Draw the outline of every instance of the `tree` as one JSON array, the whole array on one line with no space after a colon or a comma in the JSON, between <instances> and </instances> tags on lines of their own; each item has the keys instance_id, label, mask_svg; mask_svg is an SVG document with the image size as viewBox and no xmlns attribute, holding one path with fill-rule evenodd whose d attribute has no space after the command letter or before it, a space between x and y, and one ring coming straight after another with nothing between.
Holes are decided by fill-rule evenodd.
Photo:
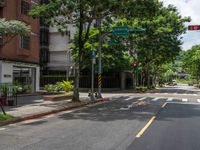
<instances>
[{"instance_id":1,"label":"tree","mask_svg":"<svg viewBox=\"0 0 200 150\"><path fill-rule=\"evenodd\" d=\"M146 79L148 86L149 84L149 79L150 75L156 76L155 75L159 73L157 72L162 65L166 63L170 62L174 60L181 50L181 44L182 44L180 35L181 36L186 31L186 27L184 25L185 22L189 22L191 18L187 17L182 17L174 6L170 5L166 7L164 7L162 3L160 3L160 7L156 11L156 13L149 17L150 18L129 20L128 23L129 24L133 27L137 27L138 26L143 28L147 30L146 31L145 34L134 35L133 40L134 38L134 46L136 50L137 56L137 61L141 63L142 69L145 74Z\"/></svg>"},{"instance_id":2,"label":"tree","mask_svg":"<svg viewBox=\"0 0 200 150\"><path fill-rule=\"evenodd\" d=\"M3 45L7 44L10 40L12 40L15 36L19 34L19 35L26 36L31 32L31 30L30 26L27 25L23 22L16 20L12 20L8 21L3 18L4 19L0 19L0 36L3 37Z\"/></svg>"},{"instance_id":3,"label":"tree","mask_svg":"<svg viewBox=\"0 0 200 150\"><path fill-rule=\"evenodd\" d=\"M4 39L3 40L2 46L4 46L6 44L15 37L15 36L19 34L24 36L28 35L28 32L29 34L31 30L30 26L28 26L24 23L20 21L14 20L8 21L3 18L4 19L0 19L0 37ZM4 110L2 105L0 103L0 106L2 110L3 113L6 114Z\"/></svg>"},{"instance_id":4,"label":"tree","mask_svg":"<svg viewBox=\"0 0 200 150\"><path fill-rule=\"evenodd\" d=\"M184 53L183 63L183 67L187 72L188 73L193 77L191 78L198 80L196 81L200 81L200 45L195 45L197 46L194 46L190 49Z\"/></svg>"},{"instance_id":5,"label":"tree","mask_svg":"<svg viewBox=\"0 0 200 150\"><path fill-rule=\"evenodd\" d=\"M153 10L155 5L150 4L155 3L155 0L150 0L147 2L142 2L139 0L134 1L130 0L108 0L104 1L96 0L98 1L90 0L50 0L48 4L35 5L31 10L30 15L34 17L42 16L46 18L47 22L58 27L61 33L66 33L68 24L72 24L77 26L78 30L78 53L76 61L75 81L75 85L73 99L75 101L79 101L79 73L81 69L80 65L83 61L82 56L84 52L84 45L89 38L89 33L91 25L97 20L102 19L109 22L112 18L116 18L120 16L124 16L125 17L129 16L131 17L144 15L148 13L147 9L144 11L144 8L146 8L151 5L152 7ZM138 15L138 10L144 13L143 14L139 13ZM86 27L85 34L84 33L84 26ZM99 34L102 32L100 30ZM137 9L133 8L137 7Z\"/></svg>"}]
</instances>

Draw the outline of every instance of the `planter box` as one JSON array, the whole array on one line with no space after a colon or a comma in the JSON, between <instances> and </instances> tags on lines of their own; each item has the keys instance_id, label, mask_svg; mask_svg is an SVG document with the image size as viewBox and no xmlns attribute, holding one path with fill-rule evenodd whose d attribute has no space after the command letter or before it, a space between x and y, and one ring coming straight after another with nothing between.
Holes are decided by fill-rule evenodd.
<instances>
[{"instance_id":1,"label":"planter box","mask_svg":"<svg viewBox=\"0 0 200 150\"><path fill-rule=\"evenodd\" d=\"M72 99L72 95L73 97L72 93L71 95L67 94L69 95L65 94L61 94L63 95L44 95L43 98L45 101L56 101L67 100Z\"/></svg>"}]
</instances>

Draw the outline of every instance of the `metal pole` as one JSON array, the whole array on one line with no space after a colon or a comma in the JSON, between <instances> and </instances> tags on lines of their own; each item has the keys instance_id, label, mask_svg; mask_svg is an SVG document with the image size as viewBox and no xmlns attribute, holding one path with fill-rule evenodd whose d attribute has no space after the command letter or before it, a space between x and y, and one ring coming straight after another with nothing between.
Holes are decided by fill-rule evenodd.
<instances>
[{"instance_id":1,"label":"metal pole","mask_svg":"<svg viewBox=\"0 0 200 150\"><path fill-rule=\"evenodd\" d=\"M94 98L94 64L95 64L95 52L94 51L92 51L92 71L91 71L91 77L93 77L91 78L91 100L93 101L94 100L96 99ZM93 46L92 46L93 47ZM92 49L93 49L93 48Z\"/></svg>"},{"instance_id":2,"label":"metal pole","mask_svg":"<svg viewBox=\"0 0 200 150\"><path fill-rule=\"evenodd\" d=\"M69 80L69 76L68 71L69 73L68 67L67 65L66 70L66 80L68 81Z\"/></svg>"},{"instance_id":3,"label":"metal pole","mask_svg":"<svg viewBox=\"0 0 200 150\"><path fill-rule=\"evenodd\" d=\"M99 55L98 64L99 65L98 70L98 98L102 98L101 92L102 82L102 38L101 29L101 25L102 19L100 18L98 19L97 20L97 26L99 30L99 35L98 40L99 38L98 44L99 42L98 51Z\"/></svg>"}]
</instances>

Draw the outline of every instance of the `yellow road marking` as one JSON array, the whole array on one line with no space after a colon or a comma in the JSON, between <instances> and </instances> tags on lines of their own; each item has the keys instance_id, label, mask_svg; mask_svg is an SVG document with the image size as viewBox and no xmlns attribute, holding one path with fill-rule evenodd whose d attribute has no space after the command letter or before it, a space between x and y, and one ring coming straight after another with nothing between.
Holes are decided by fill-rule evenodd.
<instances>
[{"instance_id":1,"label":"yellow road marking","mask_svg":"<svg viewBox=\"0 0 200 150\"><path fill-rule=\"evenodd\" d=\"M153 116L149 121L144 127L144 128L140 130L140 131L136 136L136 138L140 138L142 135L152 123L156 118L156 116Z\"/></svg>"}]
</instances>

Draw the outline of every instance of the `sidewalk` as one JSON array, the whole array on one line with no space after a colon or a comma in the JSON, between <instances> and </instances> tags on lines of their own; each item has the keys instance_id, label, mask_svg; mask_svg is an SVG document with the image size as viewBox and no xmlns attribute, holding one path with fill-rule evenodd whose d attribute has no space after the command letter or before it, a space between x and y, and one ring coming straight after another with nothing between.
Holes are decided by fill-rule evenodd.
<instances>
[{"instance_id":1,"label":"sidewalk","mask_svg":"<svg viewBox=\"0 0 200 150\"><path fill-rule=\"evenodd\" d=\"M91 100L87 97L82 97L80 98L81 102L76 103L71 101L71 100L51 101L44 101L41 96L36 96L34 97L22 97L18 98L18 105L16 106L4 106L4 108L7 114L10 114L16 117L16 118L11 120L5 121L0 121L0 126L6 125L12 123L14 123L26 120L32 119L59 112L81 107L91 104L96 103L103 102L108 100L108 98L101 99L94 101L89 101Z\"/></svg>"}]
</instances>

